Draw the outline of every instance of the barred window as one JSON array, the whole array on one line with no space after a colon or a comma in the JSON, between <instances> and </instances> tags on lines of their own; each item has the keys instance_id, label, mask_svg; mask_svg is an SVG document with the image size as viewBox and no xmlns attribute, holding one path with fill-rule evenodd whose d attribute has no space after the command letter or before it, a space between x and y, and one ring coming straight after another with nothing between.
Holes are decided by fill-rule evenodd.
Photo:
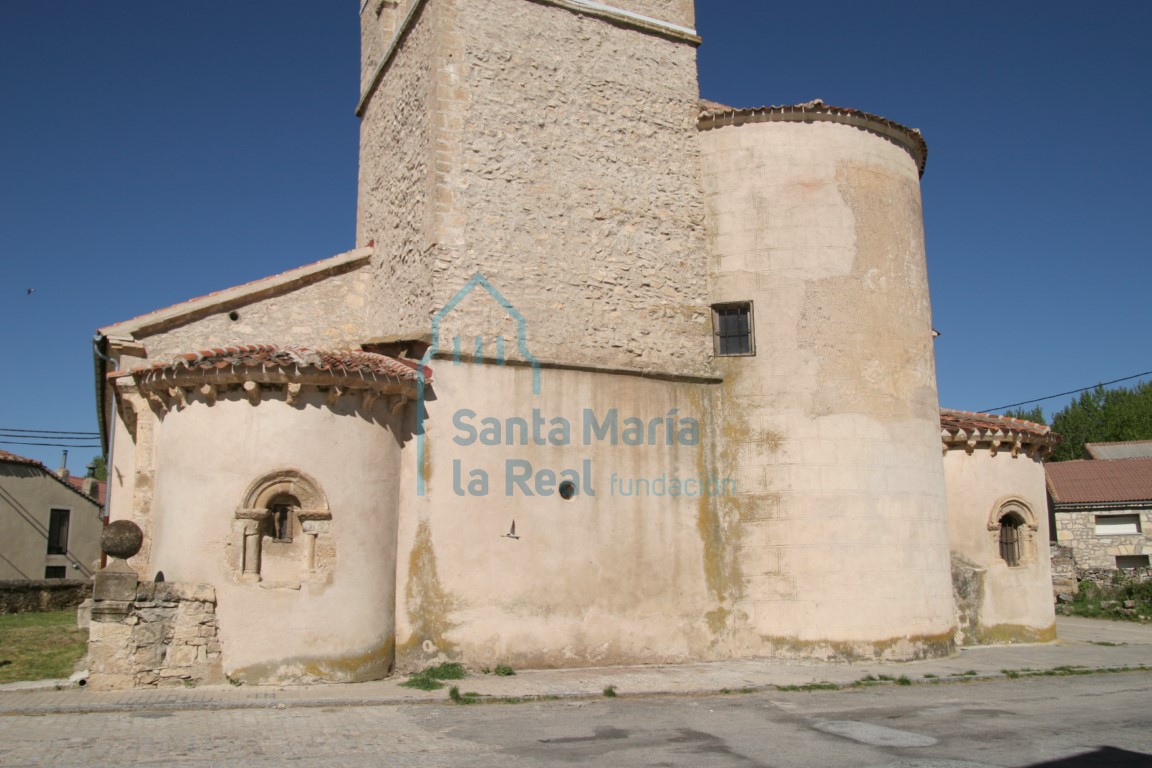
<instances>
[{"instance_id":1,"label":"barred window","mask_svg":"<svg viewBox=\"0 0 1152 768\"><path fill-rule=\"evenodd\" d=\"M714 341L714 352L716 356L747 356L755 354L752 302L732 302L712 305Z\"/></svg>"}]
</instances>

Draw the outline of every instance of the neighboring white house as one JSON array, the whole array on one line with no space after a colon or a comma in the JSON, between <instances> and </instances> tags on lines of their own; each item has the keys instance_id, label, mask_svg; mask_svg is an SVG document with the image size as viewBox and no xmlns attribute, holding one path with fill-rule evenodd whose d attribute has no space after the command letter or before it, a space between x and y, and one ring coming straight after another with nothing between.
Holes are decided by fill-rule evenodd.
<instances>
[{"instance_id":1,"label":"neighboring white house","mask_svg":"<svg viewBox=\"0 0 1152 768\"><path fill-rule=\"evenodd\" d=\"M100 565L99 539L103 528L102 508L98 500L50 470L40 462L0 450L0 580L88 579ZM96 494L96 488L90 483L89 490Z\"/></svg>"}]
</instances>

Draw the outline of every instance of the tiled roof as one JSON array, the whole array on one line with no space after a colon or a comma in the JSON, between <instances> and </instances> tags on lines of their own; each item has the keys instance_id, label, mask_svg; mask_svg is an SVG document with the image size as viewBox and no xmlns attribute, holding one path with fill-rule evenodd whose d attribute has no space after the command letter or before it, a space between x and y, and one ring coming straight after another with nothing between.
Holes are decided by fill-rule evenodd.
<instances>
[{"instance_id":1,"label":"tiled roof","mask_svg":"<svg viewBox=\"0 0 1152 768\"><path fill-rule=\"evenodd\" d=\"M1009 417L983 413L940 409L941 437L945 450L952 448L962 448L970 453L977 448L987 449L994 455L1002 451L1010 451L1014 457L1022 450L1030 456L1041 459L1045 458L1060 441L1060 437L1047 426Z\"/></svg>"},{"instance_id":2,"label":"tiled roof","mask_svg":"<svg viewBox=\"0 0 1152 768\"><path fill-rule=\"evenodd\" d=\"M236 367L255 367L289 369L303 369L307 368L339 374L368 376L399 381L417 381L419 365L415 362L361 350L333 351L316 350L306 347L253 344L208 349L181 355L171 362L159 362L153 365L133 368L130 372L134 374L222 369ZM431 370L424 367L425 381L431 379ZM109 376L122 376L126 371L116 371Z\"/></svg>"},{"instance_id":3,"label":"tiled roof","mask_svg":"<svg viewBox=\"0 0 1152 768\"><path fill-rule=\"evenodd\" d=\"M940 409L941 428L954 435L962 430L968 432L976 431L985 432L993 432L998 431L1029 434L1037 436L1045 436L1051 434L1051 429L1047 426L1028 421L1000 415L947 409Z\"/></svg>"},{"instance_id":4,"label":"tiled roof","mask_svg":"<svg viewBox=\"0 0 1152 768\"><path fill-rule=\"evenodd\" d=\"M1091 458L1099 460L1111 460L1133 458L1152 458L1152 440L1145 440L1141 441L1107 442L1086 443L1085 448Z\"/></svg>"},{"instance_id":5,"label":"tiled roof","mask_svg":"<svg viewBox=\"0 0 1152 768\"><path fill-rule=\"evenodd\" d=\"M40 470L45 474L86 499L102 506L104 497L105 483L101 480L99 490L99 498L94 498L85 494L79 486L79 482L83 482L83 478L75 478L69 477L66 481L39 461L14 454L0 449L0 462L5 462L30 466Z\"/></svg>"},{"instance_id":6,"label":"tiled roof","mask_svg":"<svg viewBox=\"0 0 1152 768\"><path fill-rule=\"evenodd\" d=\"M105 503L107 484L105 480L96 480L95 493L91 495L102 507ZM67 482L77 491L84 493L83 488L84 484L88 478L84 477L69 476Z\"/></svg>"},{"instance_id":7,"label":"tiled roof","mask_svg":"<svg viewBox=\"0 0 1152 768\"><path fill-rule=\"evenodd\" d=\"M927 145L920 131L864 111L824 104L822 100L817 99L803 104L746 108L733 108L710 101L702 101L698 124L703 129L753 122L811 122L824 121L841 123L869 131L892 141L903 147L913 157L922 176L926 165Z\"/></svg>"},{"instance_id":8,"label":"tiled roof","mask_svg":"<svg viewBox=\"0 0 1152 768\"><path fill-rule=\"evenodd\" d=\"M1045 468L1049 493L1056 504L1096 504L1146 501L1152 502L1152 458L1134 458L1104 461L1084 460L1050 463Z\"/></svg>"},{"instance_id":9,"label":"tiled roof","mask_svg":"<svg viewBox=\"0 0 1152 768\"><path fill-rule=\"evenodd\" d=\"M31 465L36 466L48 471L40 461L24 457L2 450L0 450L0 461L11 463Z\"/></svg>"}]
</instances>

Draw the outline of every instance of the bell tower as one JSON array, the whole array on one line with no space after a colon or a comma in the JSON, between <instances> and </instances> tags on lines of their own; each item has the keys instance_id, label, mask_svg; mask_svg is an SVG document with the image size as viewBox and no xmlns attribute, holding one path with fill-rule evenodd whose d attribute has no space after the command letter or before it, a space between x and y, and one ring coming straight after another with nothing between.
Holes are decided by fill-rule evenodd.
<instances>
[{"instance_id":1,"label":"bell tower","mask_svg":"<svg viewBox=\"0 0 1152 768\"><path fill-rule=\"evenodd\" d=\"M365 0L362 5L361 137L357 244L374 243L375 302L369 320L373 332L383 335L429 329L431 315L479 272L525 316L537 355L547 361L659 372L700 373L708 366L707 279L696 123L699 111L693 0L484 0Z\"/></svg>"}]
</instances>

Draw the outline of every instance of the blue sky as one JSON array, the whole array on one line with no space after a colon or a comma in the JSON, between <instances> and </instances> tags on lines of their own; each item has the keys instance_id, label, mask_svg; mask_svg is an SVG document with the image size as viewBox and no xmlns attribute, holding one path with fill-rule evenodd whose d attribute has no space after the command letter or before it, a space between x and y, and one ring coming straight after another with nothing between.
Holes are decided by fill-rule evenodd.
<instances>
[{"instance_id":1,"label":"blue sky","mask_svg":"<svg viewBox=\"0 0 1152 768\"><path fill-rule=\"evenodd\" d=\"M208 0L192 3L8 0L0 30L0 324L8 332L0 388L0 429L96 430L90 341L96 327L329 256L353 247L357 151L358 20L356 0ZM701 95L735 106L796 103L813 99L872 112L923 131L930 149L923 189L934 315L940 400L946 407L985 409L1152 370L1152 268L1146 231L1152 203L1152 153L1149 149L1152 4L1043 2L934 4L699 0ZM60 449L0 444L1 448L59 465ZM72 450L68 466L80 472L96 450ZM1049 416L1068 401L1046 401Z\"/></svg>"}]
</instances>

